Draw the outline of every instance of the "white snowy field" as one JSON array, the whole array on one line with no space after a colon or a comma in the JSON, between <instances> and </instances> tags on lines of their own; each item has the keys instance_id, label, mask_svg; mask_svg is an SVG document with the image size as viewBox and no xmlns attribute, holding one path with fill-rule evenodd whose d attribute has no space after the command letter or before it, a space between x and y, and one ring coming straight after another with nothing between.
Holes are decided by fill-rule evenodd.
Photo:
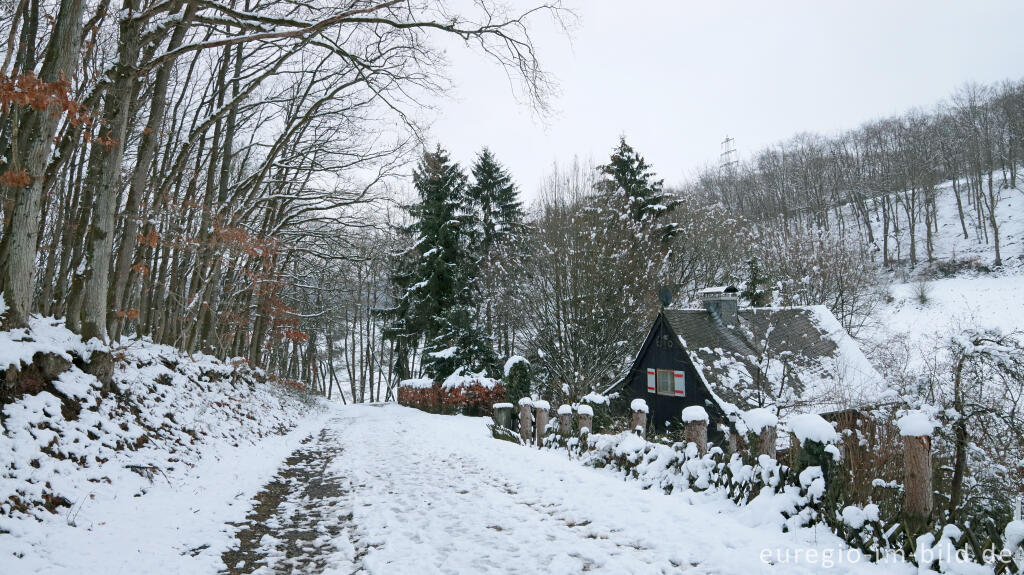
<instances>
[{"instance_id":1,"label":"white snowy field","mask_svg":"<svg viewBox=\"0 0 1024 575\"><path fill-rule=\"evenodd\" d=\"M383 406L340 406L263 445L209 455L184 483L156 485L141 499L128 494L89 504L77 515L78 528L64 526L43 532L12 533L0 547L0 573L212 573L225 569L219 557L231 544L236 528L224 523L242 519L254 492L293 447L321 425L327 429L319 436L337 442L339 449L322 474L341 478L343 496L301 503L317 505L322 522L339 524L335 540L318 543L323 573L580 573L706 573L747 575L761 573L912 573L907 564L874 565L865 561L855 562L840 540L823 527L782 533L775 518L712 496L646 490L607 471L584 467L561 452L538 450L492 439L482 418L436 416L391 404ZM262 538L272 560L257 572L272 572L275 537ZM27 554L15 560L10 553L17 546Z\"/></svg>"},{"instance_id":2,"label":"white snowy field","mask_svg":"<svg viewBox=\"0 0 1024 575\"><path fill-rule=\"evenodd\" d=\"M908 348L907 369L920 369L948 344L950 337L966 329L991 329L1007 333L1024 331L1024 272L1016 270L1006 273L986 275L974 274L927 281L927 302L921 302L918 297L919 284L911 282L890 285L889 292L894 300L877 311L873 322L857 335L866 346L876 345L889 346L893 337L904 338Z\"/></svg>"}]
</instances>

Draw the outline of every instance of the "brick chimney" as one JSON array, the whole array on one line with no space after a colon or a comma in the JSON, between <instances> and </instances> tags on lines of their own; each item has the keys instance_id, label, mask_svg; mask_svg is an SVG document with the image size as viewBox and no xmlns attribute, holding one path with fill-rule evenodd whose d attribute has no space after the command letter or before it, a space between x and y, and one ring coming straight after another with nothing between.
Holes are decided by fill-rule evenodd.
<instances>
[{"instance_id":1,"label":"brick chimney","mask_svg":"<svg viewBox=\"0 0 1024 575\"><path fill-rule=\"evenodd\" d=\"M725 326L738 326L738 289L733 286L720 286L704 289L699 292L703 305L713 316L718 321Z\"/></svg>"}]
</instances>

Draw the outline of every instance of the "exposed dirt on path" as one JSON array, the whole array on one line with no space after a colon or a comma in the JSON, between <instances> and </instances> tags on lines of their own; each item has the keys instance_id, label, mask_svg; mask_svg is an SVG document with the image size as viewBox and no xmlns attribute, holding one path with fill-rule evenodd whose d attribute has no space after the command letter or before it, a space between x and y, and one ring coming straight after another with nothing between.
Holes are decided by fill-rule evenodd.
<instances>
[{"instance_id":1,"label":"exposed dirt on path","mask_svg":"<svg viewBox=\"0 0 1024 575\"><path fill-rule=\"evenodd\" d=\"M253 506L245 522L231 525L238 527L236 546L221 555L226 568L221 572L231 575L258 573L316 573L329 568L345 568L353 556L346 532L351 530L352 513L349 498L350 489L346 479L330 471L331 463L343 454L343 449L338 438L339 422L333 422L318 433L304 439L301 446L287 459L278 474L255 496Z\"/></svg>"}]
</instances>

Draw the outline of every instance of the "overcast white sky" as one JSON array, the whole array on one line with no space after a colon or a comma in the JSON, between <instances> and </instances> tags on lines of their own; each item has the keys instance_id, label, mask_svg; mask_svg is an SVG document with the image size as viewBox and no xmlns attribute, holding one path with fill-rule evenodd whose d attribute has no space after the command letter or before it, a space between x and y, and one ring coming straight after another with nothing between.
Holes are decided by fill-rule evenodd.
<instances>
[{"instance_id":1,"label":"overcast white sky","mask_svg":"<svg viewBox=\"0 0 1024 575\"><path fill-rule=\"evenodd\" d=\"M622 133L647 159L668 185L684 181L700 166L717 161L724 135L733 136L741 156L802 131L830 133L915 107L930 108L968 80L984 83L1024 77L1024 1L883 1L879 0L809 1L670 1L566 0L580 18L570 38L546 23L533 29L542 60L559 84L560 94L553 99L554 115L540 119L512 95L506 76L495 64L457 45L448 51L455 90L440 104L430 134L467 167L477 151L486 144L511 171L524 196L530 199L554 162L569 163L574 156L603 162ZM535 0L511 0L512 5L531 6Z\"/></svg>"}]
</instances>

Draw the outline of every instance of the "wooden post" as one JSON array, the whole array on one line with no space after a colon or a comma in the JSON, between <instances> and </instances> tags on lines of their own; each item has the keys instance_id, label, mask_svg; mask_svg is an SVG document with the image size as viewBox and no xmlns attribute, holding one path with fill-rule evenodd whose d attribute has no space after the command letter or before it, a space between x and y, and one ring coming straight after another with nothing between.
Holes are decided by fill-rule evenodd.
<instances>
[{"instance_id":1,"label":"wooden post","mask_svg":"<svg viewBox=\"0 0 1024 575\"><path fill-rule=\"evenodd\" d=\"M639 398L633 400L631 403L631 408L633 413L632 418L632 428L635 433L641 437L645 437L648 407L644 400Z\"/></svg>"},{"instance_id":2,"label":"wooden post","mask_svg":"<svg viewBox=\"0 0 1024 575\"><path fill-rule=\"evenodd\" d=\"M578 429L581 436L588 434L592 431L593 409L591 406L585 404L580 406L577 408L578 418Z\"/></svg>"},{"instance_id":3,"label":"wooden post","mask_svg":"<svg viewBox=\"0 0 1024 575\"><path fill-rule=\"evenodd\" d=\"M707 429L709 418L707 413L702 406L689 406L684 409L682 413L682 419L684 423L684 436L687 443L693 443L697 446L698 453L702 456L707 453Z\"/></svg>"},{"instance_id":4,"label":"wooden post","mask_svg":"<svg viewBox=\"0 0 1024 575\"><path fill-rule=\"evenodd\" d=\"M550 404L546 401L542 400L532 402L535 409L535 440L538 448L543 447L543 440L546 433L546 429L549 419Z\"/></svg>"},{"instance_id":5,"label":"wooden post","mask_svg":"<svg viewBox=\"0 0 1024 575\"><path fill-rule=\"evenodd\" d=\"M758 442L758 455L766 455L773 459L775 459L777 455L776 449L777 437L777 430L776 426L765 426L761 431Z\"/></svg>"},{"instance_id":6,"label":"wooden post","mask_svg":"<svg viewBox=\"0 0 1024 575\"><path fill-rule=\"evenodd\" d=\"M521 398L519 401L519 431L521 439L524 444L530 444L532 437L532 426L533 422L532 411L532 401L528 398Z\"/></svg>"},{"instance_id":7,"label":"wooden post","mask_svg":"<svg viewBox=\"0 0 1024 575\"><path fill-rule=\"evenodd\" d=\"M511 403L497 403L492 406L493 411L492 416L495 425L508 429L511 429L512 414L513 406Z\"/></svg>"},{"instance_id":8,"label":"wooden post","mask_svg":"<svg viewBox=\"0 0 1024 575\"><path fill-rule=\"evenodd\" d=\"M567 438L571 435L572 425L572 408L568 405L564 404L558 407L559 433L563 439L563 440Z\"/></svg>"},{"instance_id":9,"label":"wooden post","mask_svg":"<svg viewBox=\"0 0 1024 575\"><path fill-rule=\"evenodd\" d=\"M778 417L773 411L765 408L755 408L743 413L742 419L750 434L757 436L750 439L749 451L755 458L760 455L766 455L773 459L778 455L776 449Z\"/></svg>"},{"instance_id":10,"label":"wooden post","mask_svg":"<svg viewBox=\"0 0 1024 575\"><path fill-rule=\"evenodd\" d=\"M903 521L907 535L911 538L925 532L929 529L933 505L932 480L932 469L930 456L931 436L934 426L927 415L919 411L913 411L897 421L904 444L904 490Z\"/></svg>"}]
</instances>

